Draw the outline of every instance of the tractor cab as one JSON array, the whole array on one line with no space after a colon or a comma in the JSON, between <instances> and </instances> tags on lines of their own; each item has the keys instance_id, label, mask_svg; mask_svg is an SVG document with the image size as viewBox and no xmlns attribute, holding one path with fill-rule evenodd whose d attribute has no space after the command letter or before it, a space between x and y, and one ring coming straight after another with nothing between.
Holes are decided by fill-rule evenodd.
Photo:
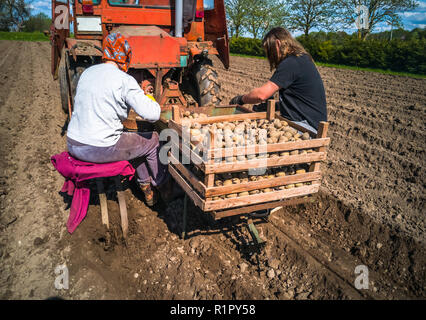
<instances>
[{"instance_id":1,"label":"tractor cab","mask_svg":"<svg viewBox=\"0 0 426 320\"><path fill-rule=\"evenodd\" d=\"M141 85L144 89L148 87L152 90L157 101L165 108L177 104L183 106L204 106L220 103L219 82L211 59L211 55L217 55L227 69L229 65L229 54L228 37L225 14L224 0L76 0L70 2L52 0L52 25L51 29L52 57L51 71L55 79L59 78L61 90L62 106L65 112L72 112L74 95L80 75L87 68L102 61L102 40L110 33L119 31L128 41L133 51L129 72ZM69 30L73 27L73 37Z\"/></svg>"}]
</instances>

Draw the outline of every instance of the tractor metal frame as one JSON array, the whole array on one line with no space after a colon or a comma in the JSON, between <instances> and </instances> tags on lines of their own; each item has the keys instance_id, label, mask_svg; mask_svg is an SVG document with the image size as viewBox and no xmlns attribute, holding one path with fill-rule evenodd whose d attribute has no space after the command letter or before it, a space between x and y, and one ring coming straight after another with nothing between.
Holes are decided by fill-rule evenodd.
<instances>
[{"instance_id":1,"label":"tractor metal frame","mask_svg":"<svg viewBox=\"0 0 426 320\"><path fill-rule=\"evenodd\" d=\"M139 0L143 4L136 6L114 4L109 0L74 0L71 4L70 0L52 0L52 25L50 30L51 48L51 72L55 80L58 78L58 71L62 59L68 58L70 62L65 66L69 72L70 64L77 63L83 59L99 61L102 55L102 41L111 32L120 31L128 40L133 50L133 55L129 72L139 82L149 79L154 83L156 101L167 102L174 98L173 102L182 105L183 101L175 89L178 83L164 82L171 73L177 70L184 73L188 71L194 63L209 55L217 55L227 69L229 65L229 47L224 4L224 0L215 0L215 6L213 10L204 10L203 0L184 0L195 8L193 19L184 25L182 37L170 35L174 32L175 20L174 0ZM101 17L101 28L96 32L79 30L77 19ZM69 111L73 108L72 90L70 88ZM74 37L70 37L70 31L71 21L73 25ZM62 27L58 28L58 21L62 23Z\"/></svg>"}]
</instances>

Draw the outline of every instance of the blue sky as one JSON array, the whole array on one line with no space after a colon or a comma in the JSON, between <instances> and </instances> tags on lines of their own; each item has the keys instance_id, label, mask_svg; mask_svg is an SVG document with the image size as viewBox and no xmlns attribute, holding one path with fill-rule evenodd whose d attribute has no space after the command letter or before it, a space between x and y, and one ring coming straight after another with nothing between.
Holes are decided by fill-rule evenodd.
<instances>
[{"instance_id":1,"label":"blue sky","mask_svg":"<svg viewBox=\"0 0 426 320\"><path fill-rule=\"evenodd\" d=\"M419 0L419 5L415 10L408 12L400 12L405 29L411 30L417 27L422 28L426 28L426 0ZM49 16L51 16L51 0L33 0L31 5L33 14L36 14L40 12L44 12ZM390 25L383 24L376 27L375 32L390 30ZM357 30L355 28L345 30L346 32L351 33ZM300 34L299 32L295 32L296 35Z\"/></svg>"}]
</instances>

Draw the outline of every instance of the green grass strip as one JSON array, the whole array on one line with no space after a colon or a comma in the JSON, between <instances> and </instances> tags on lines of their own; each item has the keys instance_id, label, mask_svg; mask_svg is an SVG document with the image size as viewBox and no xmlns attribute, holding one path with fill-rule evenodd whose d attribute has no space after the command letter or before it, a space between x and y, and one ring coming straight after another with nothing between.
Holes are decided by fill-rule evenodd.
<instances>
[{"instance_id":1,"label":"green grass strip","mask_svg":"<svg viewBox=\"0 0 426 320\"><path fill-rule=\"evenodd\" d=\"M317 66L335 68L352 70L359 71L364 71L373 72L390 75L403 76L409 77L413 78L424 79L426 78L426 75L420 74L416 74L404 72L399 72L388 70L369 68L360 67L334 64L318 62L315 62ZM245 57L250 58L262 59L266 59L266 57L256 56L247 55L243 54L239 54L231 53L231 56Z\"/></svg>"},{"instance_id":2,"label":"green grass strip","mask_svg":"<svg viewBox=\"0 0 426 320\"><path fill-rule=\"evenodd\" d=\"M0 40L7 40L28 41L49 41L49 37L40 32L10 32L0 31Z\"/></svg>"}]
</instances>

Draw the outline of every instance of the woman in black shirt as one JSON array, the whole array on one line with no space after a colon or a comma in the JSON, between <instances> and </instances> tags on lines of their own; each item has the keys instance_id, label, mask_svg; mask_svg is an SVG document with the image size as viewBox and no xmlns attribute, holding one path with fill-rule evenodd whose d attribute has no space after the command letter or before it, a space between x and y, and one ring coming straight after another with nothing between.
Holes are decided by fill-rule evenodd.
<instances>
[{"instance_id":1,"label":"woman in black shirt","mask_svg":"<svg viewBox=\"0 0 426 320\"><path fill-rule=\"evenodd\" d=\"M260 87L252 90L247 94L234 97L229 104L257 104L269 98L279 91L279 101L278 105L282 116L312 130L317 131L320 121L327 121L327 115L325 91L321 77L311 57L297 40L295 40L287 30L281 27L277 27L268 32L262 42L270 65L271 71L276 70L270 80Z\"/></svg>"}]
</instances>

